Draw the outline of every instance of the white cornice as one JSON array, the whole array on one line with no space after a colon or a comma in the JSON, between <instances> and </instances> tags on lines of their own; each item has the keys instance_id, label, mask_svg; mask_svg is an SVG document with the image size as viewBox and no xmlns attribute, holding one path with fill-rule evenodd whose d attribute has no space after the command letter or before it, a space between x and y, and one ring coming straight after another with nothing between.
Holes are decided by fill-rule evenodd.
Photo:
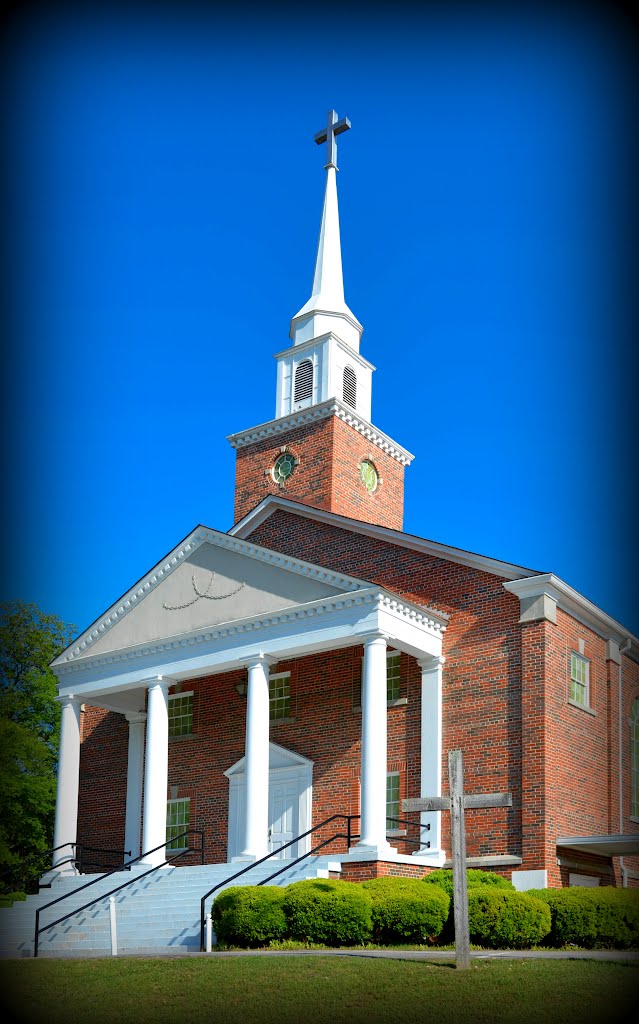
<instances>
[{"instance_id":1,"label":"white cornice","mask_svg":"<svg viewBox=\"0 0 639 1024\"><path fill-rule=\"evenodd\" d=\"M630 655L636 659L639 649L639 639L629 632L625 627L579 593L554 574L548 573L504 583L504 589L521 599L540 597L545 595L555 601L558 607L602 637L613 640L620 645L629 639L631 643Z\"/></svg>"},{"instance_id":2,"label":"white cornice","mask_svg":"<svg viewBox=\"0 0 639 1024\"><path fill-rule=\"evenodd\" d=\"M229 534L246 537L277 510L289 511L297 515L374 539L378 539L402 547L456 563L504 578L514 580L531 577L536 571L486 556L477 554L381 526L353 519L274 495L269 495L230 529Z\"/></svg>"},{"instance_id":3,"label":"white cornice","mask_svg":"<svg viewBox=\"0 0 639 1024\"><path fill-rule=\"evenodd\" d=\"M298 559L292 558L218 531L199 526L105 613L103 617L95 622L55 659L53 665L69 662L85 654L89 648L174 571L184 560L190 556L205 542L261 561L348 592L356 591L370 586L369 582L329 570Z\"/></svg>"},{"instance_id":4,"label":"white cornice","mask_svg":"<svg viewBox=\"0 0 639 1024\"><path fill-rule=\"evenodd\" d=\"M323 344L327 341L334 340L342 351L350 358L360 365L375 372L376 367L366 359L350 345L337 334L333 332L327 332L327 333L298 344L290 346L274 355L274 359L278 360L296 355L299 353Z\"/></svg>"},{"instance_id":5,"label":"white cornice","mask_svg":"<svg viewBox=\"0 0 639 1024\"><path fill-rule=\"evenodd\" d=\"M346 405L336 398L331 398L326 401L283 417L269 421L244 431L230 435L226 438L234 449L241 448L316 421L326 419L334 415L352 427L368 440L406 467L415 459L413 455Z\"/></svg>"},{"instance_id":6,"label":"white cornice","mask_svg":"<svg viewBox=\"0 0 639 1024\"><path fill-rule=\"evenodd\" d=\"M138 659L170 653L184 648L230 640L241 634L251 634L257 645L260 641L260 631L291 622L319 617L325 620L346 610L368 607L389 612L397 618L417 626L432 636L440 637L446 628L448 618L445 614L401 600L389 592L370 586L366 589L326 598L277 611L232 621L217 626L166 638L94 656L87 655L77 660L72 651L70 657L53 663L53 670L61 681L76 673L90 673L108 666L132 664ZM349 636L352 643L354 634Z\"/></svg>"}]
</instances>

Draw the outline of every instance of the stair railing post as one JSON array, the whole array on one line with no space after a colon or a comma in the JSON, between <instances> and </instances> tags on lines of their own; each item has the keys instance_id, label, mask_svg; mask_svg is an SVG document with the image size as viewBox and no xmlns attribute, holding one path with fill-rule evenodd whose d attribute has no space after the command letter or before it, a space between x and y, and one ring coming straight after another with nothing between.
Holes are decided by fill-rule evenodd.
<instances>
[{"instance_id":1,"label":"stair railing post","mask_svg":"<svg viewBox=\"0 0 639 1024\"><path fill-rule=\"evenodd\" d=\"M116 910L115 899L116 897L112 896L109 899L110 936L111 946L111 956L118 956L117 935Z\"/></svg>"},{"instance_id":2,"label":"stair railing post","mask_svg":"<svg viewBox=\"0 0 639 1024\"><path fill-rule=\"evenodd\" d=\"M212 951L212 915L210 911L206 916L206 952L209 953Z\"/></svg>"}]
</instances>

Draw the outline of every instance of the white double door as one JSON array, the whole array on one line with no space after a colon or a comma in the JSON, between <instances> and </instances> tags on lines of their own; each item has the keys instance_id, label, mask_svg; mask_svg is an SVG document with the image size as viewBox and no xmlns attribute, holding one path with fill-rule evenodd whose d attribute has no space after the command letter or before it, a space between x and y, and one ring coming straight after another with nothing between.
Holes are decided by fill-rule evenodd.
<instances>
[{"instance_id":1,"label":"white double door","mask_svg":"<svg viewBox=\"0 0 639 1024\"><path fill-rule=\"evenodd\" d=\"M299 778L289 778L277 777L278 769L270 774L269 787L269 827L268 846L269 852L278 851L283 846L293 840L300 833L299 822L300 782ZM280 852L277 857L289 859L298 855L296 849L297 843ZM278 771L289 773L291 769Z\"/></svg>"},{"instance_id":2,"label":"white double door","mask_svg":"<svg viewBox=\"0 0 639 1024\"><path fill-rule=\"evenodd\" d=\"M311 827L312 807L312 762L270 743L271 751L269 777L268 840L268 850L275 853L276 859L292 859L310 850L310 839L306 838L285 849L280 849ZM243 759L226 772L229 779L229 807L228 860L239 857L244 846L246 793L246 784Z\"/></svg>"}]
</instances>

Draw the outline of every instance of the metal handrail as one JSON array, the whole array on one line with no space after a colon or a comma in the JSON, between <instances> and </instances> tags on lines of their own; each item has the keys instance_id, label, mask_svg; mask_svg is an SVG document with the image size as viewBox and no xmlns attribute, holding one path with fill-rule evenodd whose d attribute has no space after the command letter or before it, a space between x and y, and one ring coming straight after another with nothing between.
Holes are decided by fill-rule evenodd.
<instances>
[{"instance_id":1,"label":"metal handrail","mask_svg":"<svg viewBox=\"0 0 639 1024\"><path fill-rule=\"evenodd\" d=\"M104 893L80 907L40 928L39 924L41 912L89 887L121 870L121 867L115 868L70 891L36 910L34 941L34 958L38 956L39 935L57 924L80 913L124 888L134 883L186 854L197 851L190 847L178 852L174 857L166 859L162 864L156 865L143 873L130 878L125 882L106 893ZM204 864L205 846L203 829L187 829L181 834L171 837L171 843L190 834L199 834L201 839L201 863ZM122 866L127 868L160 849L166 848L166 841L156 847L144 852Z\"/></svg>"},{"instance_id":2,"label":"metal handrail","mask_svg":"<svg viewBox=\"0 0 639 1024\"><path fill-rule=\"evenodd\" d=\"M359 837L352 833L351 822L360 819L360 815L351 815L335 814L257 861L253 862L230 877L215 886L200 899L200 940L201 950L204 951L205 907L205 900L223 886L228 885L256 866L265 862L283 850L293 845L303 838L320 829L337 818L346 819L347 823L347 834L336 833L326 840L291 861L287 860L284 866L257 884L265 885L283 873L290 870L302 861L337 839L345 839L349 851L353 839ZM391 821L397 824L415 827L419 827L421 831L430 831L430 824L391 817L387 817L386 821ZM407 842L413 845L423 846L422 841L413 840L407 837L402 837L402 842ZM430 848L430 841L426 841L426 846Z\"/></svg>"},{"instance_id":3,"label":"metal handrail","mask_svg":"<svg viewBox=\"0 0 639 1024\"><path fill-rule=\"evenodd\" d=\"M349 850L352 838L351 821L360 819L360 815L347 815L339 813L333 815L276 849L256 861L250 863L230 877L218 883L202 896L200 902L200 938L201 950L204 950L205 908L205 901L217 890L228 885L254 868L268 860L309 835L337 819L346 820L347 824L347 835L342 837L347 839ZM288 869L309 854L304 854L292 862L287 862L286 868ZM326 845L337 837L337 833L321 845Z\"/></svg>"},{"instance_id":4,"label":"metal handrail","mask_svg":"<svg viewBox=\"0 0 639 1024\"><path fill-rule=\"evenodd\" d=\"M0 878L2 878L19 868L27 865L32 861L45 856L49 856L53 853L65 847L73 847L77 849L81 848L79 844L75 843L64 843L55 847L36 853L25 859L7 867L0 872ZM60 863L66 863L77 858L70 858Z\"/></svg>"}]
</instances>

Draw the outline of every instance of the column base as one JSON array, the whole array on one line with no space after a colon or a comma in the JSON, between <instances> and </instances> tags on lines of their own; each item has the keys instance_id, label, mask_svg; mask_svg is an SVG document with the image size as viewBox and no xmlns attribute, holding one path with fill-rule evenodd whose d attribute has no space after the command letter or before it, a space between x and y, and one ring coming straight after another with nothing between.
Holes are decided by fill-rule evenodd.
<instances>
[{"instance_id":1,"label":"column base","mask_svg":"<svg viewBox=\"0 0 639 1024\"><path fill-rule=\"evenodd\" d=\"M415 857L419 857L420 861L430 866L440 868L443 866L447 858L444 850L438 849L432 850L428 848L413 851L412 856Z\"/></svg>"},{"instance_id":2,"label":"column base","mask_svg":"<svg viewBox=\"0 0 639 1024\"><path fill-rule=\"evenodd\" d=\"M378 844L372 843L360 842L351 848L351 853L362 854L366 854L373 860L383 860L390 855L397 854L397 849L393 847L387 842Z\"/></svg>"},{"instance_id":3,"label":"column base","mask_svg":"<svg viewBox=\"0 0 639 1024\"><path fill-rule=\"evenodd\" d=\"M231 858L231 863L253 863L260 860L264 857L268 856L269 852L270 851L266 850L261 853L254 854L250 853L242 853Z\"/></svg>"}]
</instances>

